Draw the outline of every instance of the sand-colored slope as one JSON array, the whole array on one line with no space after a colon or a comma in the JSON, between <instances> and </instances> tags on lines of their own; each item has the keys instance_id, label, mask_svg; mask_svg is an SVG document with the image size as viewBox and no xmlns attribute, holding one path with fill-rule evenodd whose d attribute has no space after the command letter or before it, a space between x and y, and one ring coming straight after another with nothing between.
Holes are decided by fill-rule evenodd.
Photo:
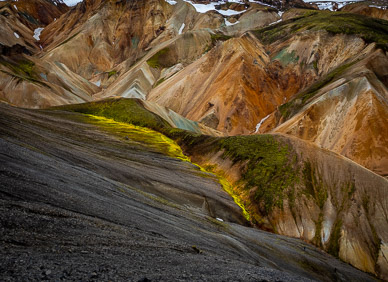
<instances>
[{"instance_id":1,"label":"sand-colored slope","mask_svg":"<svg viewBox=\"0 0 388 282\"><path fill-rule=\"evenodd\" d=\"M172 8L167 2L159 0L155 1L135 1L127 2L105 1L86 1L77 5L59 20L47 27L42 34L42 38L45 49L48 53L42 59L50 61L59 61L67 66L74 72L88 79L98 73L110 71L117 64L130 57L134 61L143 54L143 50L156 36L160 34Z\"/></svg>"},{"instance_id":2,"label":"sand-colored slope","mask_svg":"<svg viewBox=\"0 0 388 282\"><path fill-rule=\"evenodd\" d=\"M274 43L265 47L249 33L241 37L229 40L218 46L199 60L195 62L151 91L147 98L160 104L168 107L193 120L201 121L216 129L230 134L253 133L257 124L265 117L303 88L313 83L315 79L325 75L331 70L337 66L362 52L371 52L372 48L368 49L362 40L354 36L338 35L331 35L326 32L307 32L297 34L285 41Z\"/></svg>"},{"instance_id":3,"label":"sand-colored slope","mask_svg":"<svg viewBox=\"0 0 388 282\"><path fill-rule=\"evenodd\" d=\"M303 139L311 141L321 147L334 151L347 157L381 175L388 176L388 101L387 80L388 74L386 66L388 62L386 55L382 51L377 51L350 67L345 73L330 84L324 87L289 120L279 125L274 131L293 135Z\"/></svg>"},{"instance_id":4,"label":"sand-colored slope","mask_svg":"<svg viewBox=\"0 0 388 282\"><path fill-rule=\"evenodd\" d=\"M16 54L8 57L0 56L0 90L0 100L4 101L11 104L27 108L42 108L46 107L66 104L79 103L91 101L94 93L99 91L98 87L71 71L65 65L58 62L54 63L46 62L27 56L20 54Z\"/></svg>"},{"instance_id":5,"label":"sand-colored slope","mask_svg":"<svg viewBox=\"0 0 388 282\"><path fill-rule=\"evenodd\" d=\"M268 94L279 91L275 82L263 83L267 76L264 69L270 60L261 44L252 36L248 34L240 38L231 39L220 44L203 57L186 68L151 91L147 99L168 107L190 119L203 122L207 125L221 131L231 133L246 133L252 131L262 111L266 115L265 108L269 108L270 112L275 109L277 103L281 102L282 97Z\"/></svg>"}]
</instances>

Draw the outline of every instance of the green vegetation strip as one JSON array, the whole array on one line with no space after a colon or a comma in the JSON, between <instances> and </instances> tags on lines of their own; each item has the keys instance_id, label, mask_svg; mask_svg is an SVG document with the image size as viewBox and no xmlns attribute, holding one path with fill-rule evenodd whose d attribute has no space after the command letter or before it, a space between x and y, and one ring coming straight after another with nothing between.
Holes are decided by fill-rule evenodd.
<instances>
[{"instance_id":1,"label":"green vegetation strip","mask_svg":"<svg viewBox=\"0 0 388 282\"><path fill-rule=\"evenodd\" d=\"M168 67L171 65L167 65L162 62L163 60L164 55L165 55L169 52L169 48L166 48L162 49L155 54L149 59L147 60L147 64L152 68L159 68L164 67Z\"/></svg>"},{"instance_id":2,"label":"green vegetation strip","mask_svg":"<svg viewBox=\"0 0 388 282\"><path fill-rule=\"evenodd\" d=\"M21 80L25 80L28 81L42 85L46 87L50 87L38 79L38 76L35 71L35 63L31 61L24 58L22 58L14 61L9 61L2 59L0 59L0 65L2 65L8 69L11 71L0 70L2 71L2 72Z\"/></svg>"},{"instance_id":3,"label":"green vegetation strip","mask_svg":"<svg viewBox=\"0 0 388 282\"><path fill-rule=\"evenodd\" d=\"M308 30L315 31L324 30L332 34L342 34L355 35L361 37L365 42L370 43L375 42L379 48L388 51L388 21L351 13L322 11L311 11L307 10L302 16L296 17L262 29L254 31L254 34L265 44L271 44L279 40L285 41L292 36L297 33Z\"/></svg>"},{"instance_id":4,"label":"green vegetation strip","mask_svg":"<svg viewBox=\"0 0 388 282\"><path fill-rule=\"evenodd\" d=\"M245 169L242 173L242 186L248 190L254 188L254 200L258 202L263 214L268 214L276 207L282 208L284 199L289 196L290 190L294 189L294 185L298 180L298 170L296 166L296 158L288 147L271 135L238 136L222 138L207 136L171 127L167 122L158 116L146 110L141 104L141 100L129 99L110 99L105 101L58 107L57 109L79 112L91 115L104 117L115 121L149 128L165 135L179 144L188 155L200 154L205 155L209 153L223 151L222 157L229 159L236 163L245 163ZM225 185L224 180L219 178L222 185L235 199L237 194L233 192L231 186ZM242 208L247 219L248 212L240 199L237 203ZM163 139L158 136L158 140Z\"/></svg>"}]
</instances>

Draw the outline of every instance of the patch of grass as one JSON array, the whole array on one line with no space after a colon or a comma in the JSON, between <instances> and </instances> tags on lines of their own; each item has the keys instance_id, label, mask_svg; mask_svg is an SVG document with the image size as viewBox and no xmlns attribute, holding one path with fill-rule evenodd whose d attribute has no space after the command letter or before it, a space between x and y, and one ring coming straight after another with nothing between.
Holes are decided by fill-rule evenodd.
<instances>
[{"instance_id":1,"label":"patch of grass","mask_svg":"<svg viewBox=\"0 0 388 282\"><path fill-rule=\"evenodd\" d=\"M11 70L16 74L32 78L35 76L34 68L35 64L33 62L26 59L23 59L16 62L11 62L3 60L0 60L0 64L4 65L5 66Z\"/></svg>"},{"instance_id":2,"label":"patch of grass","mask_svg":"<svg viewBox=\"0 0 388 282\"><path fill-rule=\"evenodd\" d=\"M368 43L375 42L380 49L381 47L384 51L388 51L388 21L378 19L356 14L342 12L314 11L306 11L302 15L279 23L275 25L266 27L262 29L254 31L254 34L265 44L271 44L279 40L285 41L293 35L299 32L307 30L317 31L324 30L332 34L345 34L358 36Z\"/></svg>"},{"instance_id":3,"label":"patch of grass","mask_svg":"<svg viewBox=\"0 0 388 282\"><path fill-rule=\"evenodd\" d=\"M165 78L164 77L160 79L155 83L154 87L156 87L161 84L165 81Z\"/></svg>"},{"instance_id":4,"label":"patch of grass","mask_svg":"<svg viewBox=\"0 0 388 282\"><path fill-rule=\"evenodd\" d=\"M291 160L291 154L287 145L282 144L270 135L256 135L254 136L236 136L218 139L219 150L223 151L223 157L228 158L235 162L242 162L247 161L246 169L242 175L242 180L245 184L245 189L257 188L254 197L261 207L261 212L265 215L270 213L274 207L283 208L283 201L287 194L287 189L293 189L293 185L297 182L297 170Z\"/></svg>"},{"instance_id":5,"label":"patch of grass","mask_svg":"<svg viewBox=\"0 0 388 282\"><path fill-rule=\"evenodd\" d=\"M171 66L163 63L162 62L161 57L162 59L163 55L167 54L169 50L169 48L165 48L159 51L155 54L149 59L147 60L147 64L152 68L158 68Z\"/></svg>"},{"instance_id":6,"label":"patch of grass","mask_svg":"<svg viewBox=\"0 0 388 282\"><path fill-rule=\"evenodd\" d=\"M174 141L167 137L163 134L154 130L144 127L142 127L131 124L119 122L104 117L92 115L87 115L89 123L94 124L98 126L104 130L119 136L123 138L123 139L127 139L131 142L135 142L142 146L144 145L148 148L161 153L165 155L187 161L190 161L183 153L180 147Z\"/></svg>"},{"instance_id":7,"label":"patch of grass","mask_svg":"<svg viewBox=\"0 0 388 282\"><path fill-rule=\"evenodd\" d=\"M141 101L134 99L122 99L107 99L102 101L71 105L61 106L53 108L61 110L70 111L113 119L114 121L126 123L149 128L160 132L172 128L166 121L157 115L147 110L142 106Z\"/></svg>"}]
</instances>

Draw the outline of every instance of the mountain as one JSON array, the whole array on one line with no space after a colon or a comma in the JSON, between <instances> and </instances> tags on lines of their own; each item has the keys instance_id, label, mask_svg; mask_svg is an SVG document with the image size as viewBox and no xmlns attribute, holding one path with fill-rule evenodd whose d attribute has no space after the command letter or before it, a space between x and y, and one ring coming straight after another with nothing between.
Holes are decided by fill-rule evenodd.
<instances>
[{"instance_id":1,"label":"mountain","mask_svg":"<svg viewBox=\"0 0 388 282\"><path fill-rule=\"evenodd\" d=\"M217 177L200 169L185 159L178 146L159 133L106 119L61 111L35 111L15 108L0 104L1 157L0 172L1 214L1 277L5 280L83 280L119 280L123 279L140 280L235 280L256 281L261 279L289 281L330 280L374 281L373 277L337 260L302 241L249 228L239 208L222 188ZM158 120L157 116L143 112L144 116Z\"/></svg>"},{"instance_id":2,"label":"mountain","mask_svg":"<svg viewBox=\"0 0 388 282\"><path fill-rule=\"evenodd\" d=\"M388 35L387 4L379 0L349 4L342 1L265 0L261 1L118 0L85 0L69 8L61 1L0 1L1 36L0 42L0 139L2 143L0 185L3 198L1 204L6 261L0 265L6 281L20 268L17 280L24 280L32 267L35 279L120 280L124 278L162 280L172 275L169 268L194 260L194 264L185 268L189 276L174 276L176 280L237 280L242 279L293 280L306 279L327 280L388 279L387 247L388 135ZM118 252L117 265L122 265L134 247L137 265L132 274L104 262ZM67 230L87 236L96 230L95 241L75 239L76 249L63 233ZM10 264L18 257L23 256L18 246L26 246L33 257L25 266ZM47 237L47 244L40 243L48 226L66 221L67 227L55 229ZM225 262L219 277L212 276L207 261L215 267L217 259ZM145 238L138 247L135 240L125 243L128 234ZM68 262L71 256L76 262L74 274ZM231 265L237 262L244 271L239 274ZM97 245L107 246L110 251L103 253ZM166 261L157 261L158 255L169 257ZM118 237L123 250L113 244ZM46 250L52 259L44 258ZM88 256L88 265L81 264ZM174 260L175 251L181 254ZM26 214L16 220L25 209Z\"/></svg>"}]
</instances>

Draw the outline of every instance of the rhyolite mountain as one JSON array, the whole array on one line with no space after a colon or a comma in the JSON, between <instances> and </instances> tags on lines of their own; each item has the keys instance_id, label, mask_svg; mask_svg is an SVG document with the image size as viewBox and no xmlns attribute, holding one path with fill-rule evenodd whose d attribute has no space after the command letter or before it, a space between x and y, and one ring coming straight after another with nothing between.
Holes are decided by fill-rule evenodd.
<instances>
[{"instance_id":1,"label":"rhyolite mountain","mask_svg":"<svg viewBox=\"0 0 388 282\"><path fill-rule=\"evenodd\" d=\"M302 1L244 1L86 0L69 8L61 1L0 1L0 101L4 102L0 116L1 164L2 254L6 259L0 265L4 279L26 279L29 269L34 280L47 279L166 279L176 272L168 268L194 261L192 266L186 265L175 279L198 280L299 280L304 278L322 280L367 280L373 278L325 254L305 252L314 248L289 237L299 238L360 269L382 279L388 279L388 57L388 9L382 1L349 4L335 12L323 10ZM62 232L81 235L73 244ZM118 251L115 266L106 263L104 257L112 257ZM131 269L122 269L125 260L137 263ZM208 264L218 268L223 273L216 277ZM142 237L138 245L136 240L126 242L127 236ZM243 270L240 274L232 267L237 261ZM12 262L29 258L25 265ZM257 229L288 236L271 235ZM155 259L160 255L168 257L165 261ZM81 239L93 233L93 240ZM53 225L65 226L47 231ZM150 268L154 262L158 270Z\"/></svg>"}]
</instances>

